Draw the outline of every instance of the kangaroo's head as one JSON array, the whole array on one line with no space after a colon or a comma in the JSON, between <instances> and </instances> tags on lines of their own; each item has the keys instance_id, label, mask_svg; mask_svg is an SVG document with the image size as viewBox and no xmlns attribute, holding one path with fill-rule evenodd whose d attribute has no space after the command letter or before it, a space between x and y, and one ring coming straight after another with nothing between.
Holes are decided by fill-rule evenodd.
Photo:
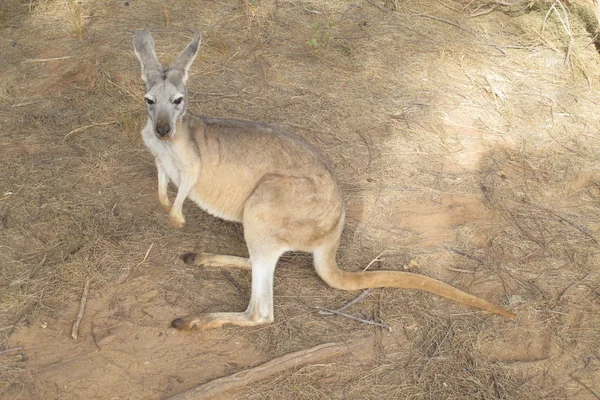
<instances>
[{"instance_id":1,"label":"kangaroo's head","mask_svg":"<svg viewBox=\"0 0 600 400\"><path fill-rule=\"evenodd\" d=\"M145 101L147 106L148 115L158 139L167 140L174 134L177 121L186 113L188 97L185 84L188 76L188 71L198 51L200 43L200 35L196 34L194 38L190 43L166 69L158 60L155 51L153 38L149 31L141 30L135 32L134 41L135 52L141 63L142 71L141 76L146 85Z\"/></svg>"}]
</instances>

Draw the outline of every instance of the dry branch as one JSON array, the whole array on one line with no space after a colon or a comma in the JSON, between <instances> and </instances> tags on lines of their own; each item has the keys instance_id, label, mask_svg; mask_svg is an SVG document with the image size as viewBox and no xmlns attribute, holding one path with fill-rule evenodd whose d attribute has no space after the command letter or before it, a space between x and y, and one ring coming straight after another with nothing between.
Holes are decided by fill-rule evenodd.
<instances>
[{"instance_id":1,"label":"dry branch","mask_svg":"<svg viewBox=\"0 0 600 400\"><path fill-rule=\"evenodd\" d=\"M569 287L565 288L558 298L558 302L562 301L563 298L567 291L568 291L572 288L578 285L592 275L592 273L589 273L581 279L568 286Z\"/></svg>"},{"instance_id":2,"label":"dry branch","mask_svg":"<svg viewBox=\"0 0 600 400\"><path fill-rule=\"evenodd\" d=\"M19 347L10 348L3 350L0 351L0 355L7 354L7 353L17 351L22 350L22 348L21 346L17 346Z\"/></svg>"},{"instance_id":3,"label":"dry branch","mask_svg":"<svg viewBox=\"0 0 600 400\"><path fill-rule=\"evenodd\" d=\"M93 127L100 126L112 125L117 123L117 121L108 121L110 122L97 123L91 124L77 128L71 131L64 136L62 140L65 141L68 137L74 133L88 129Z\"/></svg>"},{"instance_id":4,"label":"dry branch","mask_svg":"<svg viewBox=\"0 0 600 400\"><path fill-rule=\"evenodd\" d=\"M389 251L390 250L384 250L371 261L363 270L363 271L367 271L375 262L380 262L385 260L380 257L385 253Z\"/></svg>"},{"instance_id":5,"label":"dry branch","mask_svg":"<svg viewBox=\"0 0 600 400\"><path fill-rule=\"evenodd\" d=\"M86 305L89 288L90 282L89 278L86 282L82 296L79 310L75 323L73 324L72 333L72 338L77 340L78 336L78 331L81 320L82 320L85 309L85 305Z\"/></svg>"},{"instance_id":6,"label":"dry branch","mask_svg":"<svg viewBox=\"0 0 600 400\"><path fill-rule=\"evenodd\" d=\"M600 399L600 394L598 394L598 393L583 382L573 374L570 374L570 377L576 382L580 385L595 397L595 398Z\"/></svg>"},{"instance_id":7,"label":"dry branch","mask_svg":"<svg viewBox=\"0 0 600 400\"><path fill-rule=\"evenodd\" d=\"M448 267L448 270L456 272L463 273L475 274L475 271L462 269L456 268Z\"/></svg>"},{"instance_id":8,"label":"dry branch","mask_svg":"<svg viewBox=\"0 0 600 400\"><path fill-rule=\"evenodd\" d=\"M227 392L232 391L271 377L288 370L305 366L310 364L319 363L331 358L343 356L368 345L373 341L369 337L349 344L339 343L329 343L285 355L267 362L258 366L225 377L219 378L185 392L169 398L174 400L206 399L216 397L221 398Z\"/></svg>"},{"instance_id":9,"label":"dry branch","mask_svg":"<svg viewBox=\"0 0 600 400\"><path fill-rule=\"evenodd\" d=\"M378 326L386 329L391 332L391 328L385 324L371 320L369 320L361 318L335 310L328 309L322 308L318 308L322 311L319 312L327 315L327 314L331 315L332 314L340 316L354 320L363 323Z\"/></svg>"},{"instance_id":10,"label":"dry branch","mask_svg":"<svg viewBox=\"0 0 600 400\"><path fill-rule=\"evenodd\" d=\"M358 296L354 299L344 305L336 310L334 311L341 312L348 308L354 304L360 301L364 298L369 294L371 293L371 289L366 289ZM319 313L323 315L333 315L334 313L335 312L325 311L320 311Z\"/></svg>"},{"instance_id":11,"label":"dry branch","mask_svg":"<svg viewBox=\"0 0 600 400\"><path fill-rule=\"evenodd\" d=\"M62 56L64 57L47 58L33 59L29 59L25 60L25 62L32 63L40 63L47 62L64 60L69 59L74 57L72 56Z\"/></svg>"},{"instance_id":12,"label":"dry branch","mask_svg":"<svg viewBox=\"0 0 600 400\"><path fill-rule=\"evenodd\" d=\"M451 251L456 254L460 255L478 263L483 264L483 261L469 254L450 246L444 246L447 250Z\"/></svg>"},{"instance_id":13,"label":"dry branch","mask_svg":"<svg viewBox=\"0 0 600 400\"><path fill-rule=\"evenodd\" d=\"M414 10L409 10L416 16L426 18L441 22L455 27L473 36L478 38L480 36L476 32L464 27L457 23L449 20L425 13L421 13ZM486 42L486 44L494 48L504 55L507 55L506 51L503 50L501 46L491 42Z\"/></svg>"},{"instance_id":14,"label":"dry branch","mask_svg":"<svg viewBox=\"0 0 600 400\"><path fill-rule=\"evenodd\" d=\"M318 307L320 315L336 315L351 319L366 324L378 326L386 329L391 332L391 328L385 324L371 320L361 318L342 312L343 311L364 298L371 293L371 289L366 289L357 297L341 307L335 310Z\"/></svg>"}]
</instances>

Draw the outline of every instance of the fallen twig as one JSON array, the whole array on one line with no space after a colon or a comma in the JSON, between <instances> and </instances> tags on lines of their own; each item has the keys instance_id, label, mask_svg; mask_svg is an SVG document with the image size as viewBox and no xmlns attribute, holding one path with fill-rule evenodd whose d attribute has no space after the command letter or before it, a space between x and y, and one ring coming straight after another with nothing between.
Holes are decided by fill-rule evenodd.
<instances>
[{"instance_id":1,"label":"fallen twig","mask_svg":"<svg viewBox=\"0 0 600 400\"><path fill-rule=\"evenodd\" d=\"M475 33L472 31L459 25L459 24L449 20L431 15L426 13L420 13L414 10L410 10L411 12L417 16L426 18L441 22L453 26L470 34L475 36Z\"/></svg>"},{"instance_id":2,"label":"fallen twig","mask_svg":"<svg viewBox=\"0 0 600 400\"><path fill-rule=\"evenodd\" d=\"M381 12L386 13L388 12L383 8L370 0L365 0L366 2L375 7L379 9Z\"/></svg>"},{"instance_id":3,"label":"fallen twig","mask_svg":"<svg viewBox=\"0 0 600 400\"><path fill-rule=\"evenodd\" d=\"M595 397L595 398L600 399L600 395L598 393L583 382L573 374L570 374L570 377L576 382L580 385Z\"/></svg>"},{"instance_id":4,"label":"fallen twig","mask_svg":"<svg viewBox=\"0 0 600 400\"><path fill-rule=\"evenodd\" d=\"M376 262L383 261L385 260L380 258L384 253L385 253L389 251L390 250L384 250L372 260L369 263L363 270L363 271L367 271L368 268L370 268L370 266Z\"/></svg>"},{"instance_id":5,"label":"fallen twig","mask_svg":"<svg viewBox=\"0 0 600 400\"><path fill-rule=\"evenodd\" d=\"M145 254L145 255L141 261L137 264L135 268L139 267L139 266L145 262L152 248L154 243L151 243L151 244Z\"/></svg>"},{"instance_id":6,"label":"fallen twig","mask_svg":"<svg viewBox=\"0 0 600 400\"><path fill-rule=\"evenodd\" d=\"M569 41L565 58L564 62L566 65L569 61L572 49L573 41L572 31L570 23L568 14L563 4L560 0L556 0L556 1L553 7L556 14L559 19L569 38ZM563 13L564 18L562 18L555 5L557 4L559 5Z\"/></svg>"},{"instance_id":7,"label":"fallen twig","mask_svg":"<svg viewBox=\"0 0 600 400\"><path fill-rule=\"evenodd\" d=\"M15 108L31 105L39 103L41 101L28 101L30 102L26 102L15 104L13 104L12 107Z\"/></svg>"},{"instance_id":8,"label":"fallen twig","mask_svg":"<svg viewBox=\"0 0 600 400\"><path fill-rule=\"evenodd\" d=\"M451 322L449 327L441 341L437 344L435 349L431 357L429 357L426 363L421 370L419 374L419 377L421 377L426 369L427 369L431 361L432 360L436 358L441 347L445 342L448 338L453 329L453 326L454 322Z\"/></svg>"},{"instance_id":9,"label":"fallen twig","mask_svg":"<svg viewBox=\"0 0 600 400\"><path fill-rule=\"evenodd\" d=\"M455 268L449 267L447 268L451 271L463 273L475 274L475 271L469 270Z\"/></svg>"},{"instance_id":10,"label":"fallen twig","mask_svg":"<svg viewBox=\"0 0 600 400\"><path fill-rule=\"evenodd\" d=\"M335 310L332 310L318 307L319 310L330 314L334 314L337 315L357 321L366 324L378 326L386 329L391 332L391 328L385 324L370 320L363 319L358 317Z\"/></svg>"},{"instance_id":11,"label":"fallen twig","mask_svg":"<svg viewBox=\"0 0 600 400\"><path fill-rule=\"evenodd\" d=\"M364 298L371 292L371 289L366 289L358 296L338 309L334 310L318 307L320 315L337 315L341 316L358 321L363 323L382 327L391 332L391 328L385 324L353 316L342 312L343 311Z\"/></svg>"},{"instance_id":12,"label":"fallen twig","mask_svg":"<svg viewBox=\"0 0 600 400\"><path fill-rule=\"evenodd\" d=\"M441 22L455 27L465 32L466 32L475 37L479 36L477 33L469 29L465 28L457 23L449 20L425 13L421 13L414 10L409 10L416 16L426 18ZM504 55L507 54L500 45L490 42L486 42L486 44L494 48Z\"/></svg>"},{"instance_id":13,"label":"fallen twig","mask_svg":"<svg viewBox=\"0 0 600 400\"><path fill-rule=\"evenodd\" d=\"M322 362L327 359L342 356L350 353L355 350L368 345L373 341L369 338L348 344L338 343L329 343L285 355L267 362L258 366L238 372L232 375L216 379L190 390L174 396L169 399L172 400L205 399L215 397L223 398L222 396L227 392L238 389L254 383L271 377L287 370L302 367L306 365Z\"/></svg>"},{"instance_id":14,"label":"fallen twig","mask_svg":"<svg viewBox=\"0 0 600 400\"><path fill-rule=\"evenodd\" d=\"M109 122L97 123L91 124L77 128L73 130L68 133L63 137L62 141L65 141L68 137L74 133L87 129L98 126L103 126L116 124L118 122L116 121L107 121Z\"/></svg>"},{"instance_id":15,"label":"fallen twig","mask_svg":"<svg viewBox=\"0 0 600 400\"><path fill-rule=\"evenodd\" d=\"M354 299L344 305L336 310L335 311L339 312L343 311L364 298L371 292L371 289L366 289L358 296ZM326 315L334 315L334 313L327 311L322 311L319 311L319 314Z\"/></svg>"},{"instance_id":16,"label":"fallen twig","mask_svg":"<svg viewBox=\"0 0 600 400\"><path fill-rule=\"evenodd\" d=\"M0 328L0 331L6 330L14 328L14 325L10 325L5 327Z\"/></svg>"},{"instance_id":17,"label":"fallen twig","mask_svg":"<svg viewBox=\"0 0 600 400\"><path fill-rule=\"evenodd\" d=\"M246 292L233 276L232 277L231 273L224 269L219 270L223 276L228 282L232 284L241 295L245 295Z\"/></svg>"},{"instance_id":18,"label":"fallen twig","mask_svg":"<svg viewBox=\"0 0 600 400\"><path fill-rule=\"evenodd\" d=\"M483 261L479 259L474 257L469 254L450 246L444 246L446 249L455 253L462 256L479 263L481 264L484 262Z\"/></svg>"},{"instance_id":19,"label":"fallen twig","mask_svg":"<svg viewBox=\"0 0 600 400\"><path fill-rule=\"evenodd\" d=\"M562 301L563 296L565 295L567 291L574 287L578 285L592 275L592 273L589 273L581 279L575 282L563 290L563 291L558 298L558 302Z\"/></svg>"},{"instance_id":20,"label":"fallen twig","mask_svg":"<svg viewBox=\"0 0 600 400\"><path fill-rule=\"evenodd\" d=\"M17 346L19 347L10 348L3 350L0 351L0 355L6 354L12 352L22 350L22 346Z\"/></svg>"},{"instance_id":21,"label":"fallen twig","mask_svg":"<svg viewBox=\"0 0 600 400\"><path fill-rule=\"evenodd\" d=\"M85 284L84 290L82 296L78 315L77 316L76 320L73 325L72 332L72 338L77 340L78 336L78 331L81 320L82 320L85 309L85 307L87 300L88 292L89 290L90 280L88 279Z\"/></svg>"},{"instance_id":22,"label":"fallen twig","mask_svg":"<svg viewBox=\"0 0 600 400\"><path fill-rule=\"evenodd\" d=\"M600 244L596 238L582 227L560 215L548 208L540 205L537 205L527 200L523 200L523 202L537 208L547 212L562 221L571 226L589 238L595 243Z\"/></svg>"},{"instance_id":23,"label":"fallen twig","mask_svg":"<svg viewBox=\"0 0 600 400\"><path fill-rule=\"evenodd\" d=\"M57 363L55 362L51 363L51 365L42 368L37 371L32 372L33 375L39 375L47 373L51 371L58 370L65 368L82 360L89 356L94 354L98 352L97 350L93 350L86 353L67 362L59 365L53 365Z\"/></svg>"},{"instance_id":24,"label":"fallen twig","mask_svg":"<svg viewBox=\"0 0 600 400\"><path fill-rule=\"evenodd\" d=\"M28 59L24 61L26 62L32 63L45 62L56 61L68 59L72 58L74 56L65 56L61 57L52 58L34 59Z\"/></svg>"},{"instance_id":25,"label":"fallen twig","mask_svg":"<svg viewBox=\"0 0 600 400\"><path fill-rule=\"evenodd\" d=\"M153 247L154 243L151 243L151 244L145 254L145 255L141 261L129 271L128 275L118 283L121 284L122 284L129 279L134 272L139 266L145 262L150 252Z\"/></svg>"},{"instance_id":26,"label":"fallen twig","mask_svg":"<svg viewBox=\"0 0 600 400\"><path fill-rule=\"evenodd\" d=\"M473 10L471 12L470 18L472 18L488 14L496 10L497 6L504 7L511 7L521 5L525 5L526 7L530 0L519 0L511 3L499 1L492 1L478 6ZM486 10L479 12L478 11L488 6L492 6ZM467 8L468 6L464 7Z\"/></svg>"}]
</instances>

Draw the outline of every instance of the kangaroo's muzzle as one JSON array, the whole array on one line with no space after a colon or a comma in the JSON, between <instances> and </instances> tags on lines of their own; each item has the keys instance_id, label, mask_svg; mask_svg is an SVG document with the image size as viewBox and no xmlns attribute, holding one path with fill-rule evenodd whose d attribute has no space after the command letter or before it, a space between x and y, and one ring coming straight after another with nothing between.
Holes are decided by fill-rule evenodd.
<instances>
[{"instance_id":1,"label":"kangaroo's muzzle","mask_svg":"<svg viewBox=\"0 0 600 400\"><path fill-rule=\"evenodd\" d=\"M168 140L172 130L170 124L167 122L160 122L155 126L155 131L157 135L160 140Z\"/></svg>"}]
</instances>

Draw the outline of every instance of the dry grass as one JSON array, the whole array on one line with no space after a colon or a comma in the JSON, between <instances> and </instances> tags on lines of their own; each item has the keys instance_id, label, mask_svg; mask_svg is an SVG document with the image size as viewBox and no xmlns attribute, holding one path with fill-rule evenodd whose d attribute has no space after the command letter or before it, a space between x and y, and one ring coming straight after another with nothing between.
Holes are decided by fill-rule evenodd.
<instances>
[{"instance_id":1,"label":"dry grass","mask_svg":"<svg viewBox=\"0 0 600 400\"><path fill-rule=\"evenodd\" d=\"M247 346L258 355L243 362L225 354L223 371L230 372L291 351L362 334L374 334L377 344L368 355L303 368L238 392L239 399L367 398L597 399L600 376L599 230L600 226L599 66L588 10L578 3L568 7L569 31L560 8L549 13L555 2L516 3L512 8L484 1L330 1L120 2L53 0L26 2L7 0L0 7L0 35L7 50L0 59L4 79L0 87L0 174L0 345L4 348L22 344L45 321L68 321L86 280L91 280L91 304L99 300L128 336L111 349L160 329L168 355L157 369L128 369L122 383L135 392L115 392L129 398L156 398L188 388L196 379L209 380L212 367L203 364L215 354ZM138 136L145 117L137 64L131 44L134 29L152 29L161 60L170 61L198 29L204 34L203 47L191 72L189 85L193 111L207 115L248 119L281 125L302 134L327 154L345 190L349 218L339 258L345 269L361 270L383 251L388 250L370 269L403 269L406 265L507 306L519 313L519 320L510 323L422 293L378 290L348 311L392 326L392 333L334 316L320 316L314 307L337 308L358 294L333 291L317 279L306 254L286 255L276 273L276 323L259 329L226 328L222 332L177 339L182 346L174 349L166 325L171 314L245 308L251 279L243 271L196 270L178 263L177 254L192 249L228 254L246 254L241 227L214 219L186 203L187 228L172 231L155 197L154 165ZM46 388L67 386L69 376L92 367L80 363L57 374L34 374L42 363L39 344L17 354L0 355L0 398L40 398L58 395ZM100 378L81 377L82 387L59 390L59 395L103 398L92 390ZM57 330L46 355L79 350ZM105 364L118 363L120 353L101 353ZM127 356L133 366L143 357L132 351ZM143 373L152 383L138 384Z\"/></svg>"},{"instance_id":2,"label":"dry grass","mask_svg":"<svg viewBox=\"0 0 600 400\"><path fill-rule=\"evenodd\" d=\"M84 24L84 19L83 12L81 6L79 2L75 0L68 0L68 8L70 13L70 17L74 32L76 36L80 41L83 40Z\"/></svg>"}]
</instances>

